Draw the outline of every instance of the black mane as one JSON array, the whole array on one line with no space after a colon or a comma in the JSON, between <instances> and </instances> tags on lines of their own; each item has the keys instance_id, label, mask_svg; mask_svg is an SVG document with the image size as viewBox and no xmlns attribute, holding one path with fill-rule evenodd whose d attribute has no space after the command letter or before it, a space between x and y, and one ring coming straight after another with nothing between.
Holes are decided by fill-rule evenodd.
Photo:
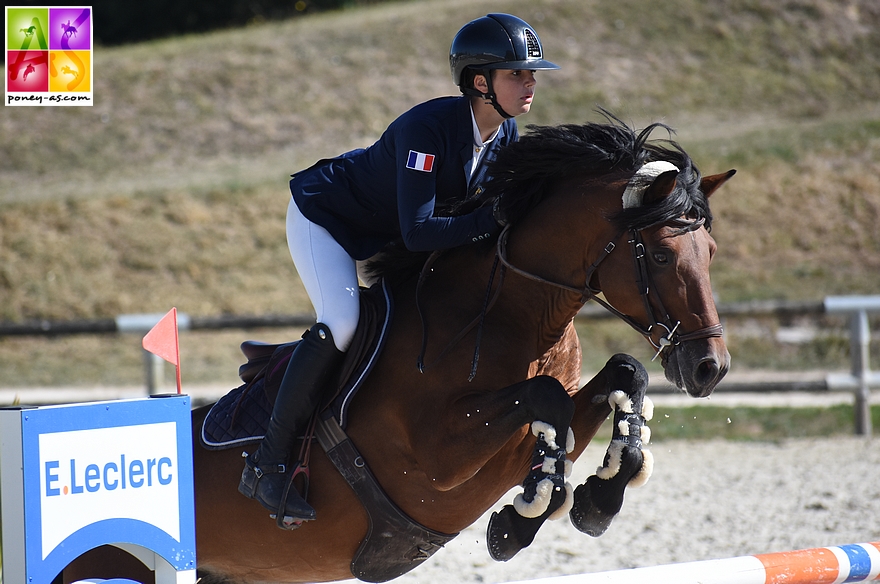
<instances>
[{"instance_id":1,"label":"black mane","mask_svg":"<svg viewBox=\"0 0 880 584\"><path fill-rule=\"evenodd\" d=\"M673 163L680 171L675 192L658 204L622 210L607 218L622 229L638 229L682 216L706 220L707 228L711 227L711 213L706 199L699 190L701 174L685 151L671 139L649 141L650 136L656 129L664 129L671 135L672 129L661 123L653 123L638 133L608 112L600 110L609 122L604 124L588 123L582 125L528 126L529 132L517 142L502 150L488 169L492 178L481 198L492 200L500 197L499 206L513 224L543 199L553 182L574 175L597 176L612 173L633 174L648 162L664 160Z\"/></svg>"},{"instance_id":2,"label":"black mane","mask_svg":"<svg viewBox=\"0 0 880 584\"><path fill-rule=\"evenodd\" d=\"M606 218L621 230L640 229L683 216L696 220L704 219L707 229L711 229L712 217L706 197L699 190L701 174L686 153L674 140L648 140L656 129L665 129L671 137L672 129L661 123L651 124L638 133L607 111L601 110L608 123L571 124L556 126L528 126L529 131L516 142L502 149L487 168L491 178L479 198L465 201L453 208L436 210L441 215L460 215L496 200L508 222L515 224L542 200L555 182L574 175L599 176L611 173L633 174L648 162L664 160L674 164L679 170L675 192L658 203L620 210ZM410 275L424 263L427 254L412 254L400 246L392 246L372 262L369 268L372 274L388 277Z\"/></svg>"}]
</instances>

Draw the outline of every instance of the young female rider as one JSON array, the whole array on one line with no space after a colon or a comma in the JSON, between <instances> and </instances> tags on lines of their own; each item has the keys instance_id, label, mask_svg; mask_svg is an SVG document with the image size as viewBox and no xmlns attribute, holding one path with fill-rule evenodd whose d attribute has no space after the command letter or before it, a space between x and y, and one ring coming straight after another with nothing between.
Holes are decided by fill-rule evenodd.
<instances>
[{"instance_id":1,"label":"young female rider","mask_svg":"<svg viewBox=\"0 0 880 584\"><path fill-rule=\"evenodd\" d=\"M450 65L453 78L463 96L432 99L399 116L374 145L323 161L293 176L290 185L292 194L287 217L287 237L294 264L317 313L317 322L296 346L283 378L266 434L258 450L248 456L238 490L276 514L279 527L292 529L294 520L314 520L316 511L289 485L287 463L293 444L318 405L326 380L350 344L359 318L358 281L355 261L370 258L390 242L402 239L408 250L423 251L450 248L487 238L499 229L491 206L481 207L468 214L454 217L434 216L434 208L477 195L486 179L485 162L494 158L498 149L519 138L514 117L529 112L535 90L535 70L558 69L557 65L543 59L541 43L533 29L521 19L507 14L490 14L466 24L456 35L450 48Z\"/></svg>"}]
</instances>

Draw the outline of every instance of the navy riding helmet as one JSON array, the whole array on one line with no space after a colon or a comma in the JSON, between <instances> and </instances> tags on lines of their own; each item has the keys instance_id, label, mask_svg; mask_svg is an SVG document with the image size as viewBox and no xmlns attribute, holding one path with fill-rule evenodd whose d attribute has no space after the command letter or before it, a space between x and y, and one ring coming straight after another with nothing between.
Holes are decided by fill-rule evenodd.
<instances>
[{"instance_id":1,"label":"navy riding helmet","mask_svg":"<svg viewBox=\"0 0 880 584\"><path fill-rule=\"evenodd\" d=\"M449 58L451 71L454 83L460 87L462 93L488 99L504 118L512 117L498 105L488 71L495 69L548 70L559 69L558 65L544 59L542 46L539 37L527 23L516 16L500 13L492 13L472 21L461 28L452 41ZM479 72L485 72L489 91L483 94L468 85L465 69L472 69Z\"/></svg>"}]
</instances>

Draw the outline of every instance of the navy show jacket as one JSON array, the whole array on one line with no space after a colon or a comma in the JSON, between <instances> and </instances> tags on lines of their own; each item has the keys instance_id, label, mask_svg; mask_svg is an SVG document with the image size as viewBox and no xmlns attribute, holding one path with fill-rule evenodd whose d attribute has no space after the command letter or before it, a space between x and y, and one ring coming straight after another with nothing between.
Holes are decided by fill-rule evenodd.
<instances>
[{"instance_id":1,"label":"navy show jacket","mask_svg":"<svg viewBox=\"0 0 880 584\"><path fill-rule=\"evenodd\" d=\"M484 154L474 175L470 176L474 147L473 126L468 97L438 97L414 107L397 118L374 145L322 161L292 176L290 187L294 200L305 217L328 230L337 242L356 260L364 260L372 256L388 243L401 238L409 250L424 251L449 248L485 238L498 230L489 207L482 207L469 214L455 217L434 216L434 208L479 194L486 179L486 163L495 158L498 149L518 139L517 123L512 119L506 120Z\"/></svg>"}]
</instances>

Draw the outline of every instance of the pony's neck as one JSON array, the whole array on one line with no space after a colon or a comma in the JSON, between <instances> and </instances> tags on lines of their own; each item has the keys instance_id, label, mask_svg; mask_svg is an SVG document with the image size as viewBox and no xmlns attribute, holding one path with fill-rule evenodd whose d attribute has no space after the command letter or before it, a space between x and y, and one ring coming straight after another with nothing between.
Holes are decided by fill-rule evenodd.
<instances>
[{"instance_id":1,"label":"pony's neck","mask_svg":"<svg viewBox=\"0 0 880 584\"><path fill-rule=\"evenodd\" d=\"M555 343L581 308L589 293L587 280L589 267L601 254L603 249L615 235L615 228L604 218L606 210L619 205L619 194L606 183L601 188L581 182L560 185L556 196L545 200L533 209L523 220L512 227L508 236L506 248L502 250L511 266L526 273L525 275L509 269L505 277L503 294L499 297L498 310L515 320L522 322L522 326L534 332L537 344L545 349Z\"/></svg>"},{"instance_id":2,"label":"pony's neck","mask_svg":"<svg viewBox=\"0 0 880 584\"><path fill-rule=\"evenodd\" d=\"M535 264L516 249L517 231L513 230L510 236L513 240L506 251L507 261L518 269L541 280L506 269L497 305L493 310L495 317L493 321L511 329L510 334L520 338L530 337L537 355L542 355L559 341L569 323L583 306L581 295L553 285L549 282L556 282L568 285L582 285L582 281L558 275L552 270L547 270L547 264ZM538 250L530 249L530 255Z\"/></svg>"}]
</instances>

